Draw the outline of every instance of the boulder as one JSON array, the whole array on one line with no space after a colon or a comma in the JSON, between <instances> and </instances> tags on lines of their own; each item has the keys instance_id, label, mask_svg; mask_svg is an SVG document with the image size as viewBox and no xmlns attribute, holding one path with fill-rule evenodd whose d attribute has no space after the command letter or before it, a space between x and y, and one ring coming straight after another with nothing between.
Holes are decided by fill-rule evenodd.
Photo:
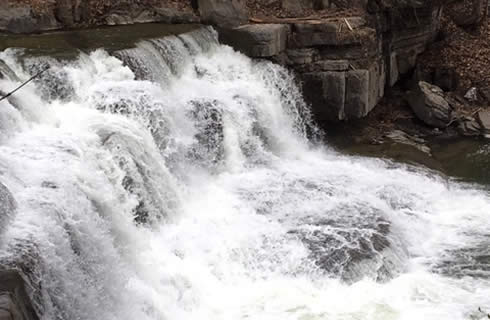
<instances>
[{"instance_id":1,"label":"boulder","mask_svg":"<svg viewBox=\"0 0 490 320\"><path fill-rule=\"evenodd\" d=\"M248 12L244 0L198 0L198 8L203 22L224 27L235 27L248 22Z\"/></svg>"},{"instance_id":2,"label":"boulder","mask_svg":"<svg viewBox=\"0 0 490 320\"><path fill-rule=\"evenodd\" d=\"M285 50L289 28L287 25L281 24L250 24L231 29L226 30L221 30L220 35L220 41L225 44L231 45L236 49L251 57L271 57L277 55Z\"/></svg>"},{"instance_id":3,"label":"boulder","mask_svg":"<svg viewBox=\"0 0 490 320\"><path fill-rule=\"evenodd\" d=\"M408 93L408 102L417 117L428 125L439 128L444 128L448 126L452 119L452 109L448 102L445 100L443 91L438 87L422 81L417 84L416 88Z\"/></svg>"},{"instance_id":4,"label":"boulder","mask_svg":"<svg viewBox=\"0 0 490 320\"><path fill-rule=\"evenodd\" d=\"M458 127L458 131L464 136L477 136L481 135L481 127L477 121L473 118L469 117L468 118L464 118L459 122Z\"/></svg>"},{"instance_id":5,"label":"boulder","mask_svg":"<svg viewBox=\"0 0 490 320\"><path fill-rule=\"evenodd\" d=\"M38 320L39 318L26 291L25 282L17 270L6 270L0 269L0 320Z\"/></svg>"},{"instance_id":6,"label":"boulder","mask_svg":"<svg viewBox=\"0 0 490 320\"><path fill-rule=\"evenodd\" d=\"M486 110L478 112L477 117L478 122L480 125L483 132L483 134L488 135L490 134L490 110Z\"/></svg>"}]
</instances>

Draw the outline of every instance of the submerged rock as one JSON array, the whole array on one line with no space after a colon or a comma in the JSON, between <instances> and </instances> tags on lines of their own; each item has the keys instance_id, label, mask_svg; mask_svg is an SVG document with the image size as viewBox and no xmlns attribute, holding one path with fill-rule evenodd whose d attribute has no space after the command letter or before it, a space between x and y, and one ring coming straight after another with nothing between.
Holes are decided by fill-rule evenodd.
<instances>
[{"instance_id":1,"label":"submerged rock","mask_svg":"<svg viewBox=\"0 0 490 320\"><path fill-rule=\"evenodd\" d=\"M339 276L345 281L351 283L359 280L366 276L371 277L376 280L382 282L389 280L401 272L406 254L405 250L391 232L391 223L383 217L383 213L373 208L364 208L354 205L342 205L326 214L329 218L316 221L304 229L295 230L291 232L300 236L311 252L311 256L319 268L332 275Z\"/></svg>"},{"instance_id":2,"label":"submerged rock","mask_svg":"<svg viewBox=\"0 0 490 320\"><path fill-rule=\"evenodd\" d=\"M410 106L419 119L426 123L428 125L439 128L444 128L448 126L452 119L452 108L446 100L445 100L443 91L438 87L422 81L417 84L416 89L408 93L408 101Z\"/></svg>"},{"instance_id":3,"label":"submerged rock","mask_svg":"<svg viewBox=\"0 0 490 320\"><path fill-rule=\"evenodd\" d=\"M415 136L412 136L400 130L394 130L392 131L386 135L387 137L395 142L403 144L414 147L415 148L422 152L426 153L427 155L431 156L431 148L426 145L426 141L425 140Z\"/></svg>"},{"instance_id":4,"label":"submerged rock","mask_svg":"<svg viewBox=\"0 0 490 320\"><path fill-rule=\"evenodd\" d=\"M477 136L481 135L481 127L477 121L473 118L465 118L460 121L460 122L458 126L458 129L460 133L464 136Z\"/></svg>"},{"instance_id":5,"label":"submerged rock","mask_svg":"<svg viewBox=\"0 0 490 320\"><path fill-rule=\"evenodd\" d=\"M38 320L39 318L37 315L25 288L25 282L17 270L4 270L0 269L0 320Z\"/></svg>"}]
</instances>

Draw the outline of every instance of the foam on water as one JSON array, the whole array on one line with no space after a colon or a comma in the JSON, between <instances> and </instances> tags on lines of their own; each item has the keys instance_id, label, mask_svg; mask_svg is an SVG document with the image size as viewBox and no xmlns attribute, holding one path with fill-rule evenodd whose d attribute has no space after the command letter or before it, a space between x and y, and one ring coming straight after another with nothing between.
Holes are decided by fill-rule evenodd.
<instances>
[{"instance_id":1,"label":"foam on water","mask_svg":"<svg viewBox=\"0 0 490 320\"><path fill-rule=\"evenodd\" d=\"M37 285L36 302L43 319L407 319L485 319L477 308L490 309L490 218L490 197L486 190L453 182L429 170L384 161L344 156L324 147L315 146L306 138L317 133L292 76L282 68L267 62L255 62L225 46L218 45L214 30L202 29L188 34L138 43L136 48L119 51L112 56L103 50L81 55L76 61L62 62L46 58L21 59L18 52L10 49L0 53L0 59L22 80L42 65L52 65L50 72L11 99L0 102L0 178L16 198L18 210L7 227L0 243L1 263L27 265L31 281ZM12 77L0 80L0 90L12 90L19 82Z\"/></svg>"}]
</instances>

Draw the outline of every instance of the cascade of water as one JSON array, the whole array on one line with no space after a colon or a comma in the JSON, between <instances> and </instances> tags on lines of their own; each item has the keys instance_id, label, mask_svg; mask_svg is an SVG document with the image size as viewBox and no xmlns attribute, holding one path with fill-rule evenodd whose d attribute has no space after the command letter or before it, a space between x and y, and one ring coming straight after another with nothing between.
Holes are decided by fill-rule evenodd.
<instances>
[{"instance_id":1,"label":"cascade of water","mask_svg":"<svg viewBox=\"0 0 490 320\"><path fill-rule=\"evenodd\" d=\"M101 49L81 56L75 61L61 61L44 57L24 57L12 48L0 53L0 72L10 75L0 80L0 90L8 90L46 64L51 71L11 99L0 102L0 179L16 198L16 215L8 217L0 245L1 263L31 262L29 268L32 281L40 284L36 295L37 307L43 319L451 319L479 318L478 307L489 308L490 280L488 255L490 198L486 191L451 181L425 169L383 161L344 156L310 143L307 137L317 131L292 75L281 67L265 61L253 61L218 42L214 29L205 28L182 35L142 41L134 48L117 51L111 55Z\"/></svg>"}]
</instances>

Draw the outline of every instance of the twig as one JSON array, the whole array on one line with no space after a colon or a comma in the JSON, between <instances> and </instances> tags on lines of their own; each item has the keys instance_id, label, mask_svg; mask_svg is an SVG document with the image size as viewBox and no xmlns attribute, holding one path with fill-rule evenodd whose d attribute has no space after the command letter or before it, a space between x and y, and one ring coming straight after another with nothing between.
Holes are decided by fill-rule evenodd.
<instances>
[{"instance_id":1,"label":"twig","mask_svg":"<svg viewBox=\"0 0 490 320\"><path fill-rule=\"evenodd\" d=\"M353 32L353 28L352 27L346 18L344 18L344 22L345 21L347 25L351 32L352 30Z\"/></svg>"},{"instance_id":2,"label":"twig","mask_svg":"<svg viewBox=\"0 0 490 320\"><path fill-rule=\"evenodd\" d=\"M48 67L41 71L36 74L30 78L21 85L12 91L8 93L4 96L0 98L0 102L9 97L22 88L26 85L33 80L38 77L50 68L49 65Z\"/></svg>"}]
</instances>

